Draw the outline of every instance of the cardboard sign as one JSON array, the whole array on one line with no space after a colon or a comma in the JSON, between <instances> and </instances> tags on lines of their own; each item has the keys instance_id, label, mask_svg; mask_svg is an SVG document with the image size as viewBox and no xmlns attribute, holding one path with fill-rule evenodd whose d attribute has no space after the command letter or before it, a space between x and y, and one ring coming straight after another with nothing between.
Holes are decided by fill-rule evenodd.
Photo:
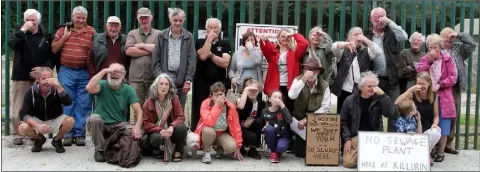
<instances>
[{"instance_id":1,"label":"cardboard sign","mask_svg":"<svg viewBox=\"0 0 480 172\"><path fill-rule=\"evenodd\" d=\"M306 145L306 154L305 161L306 165L339 165L340 129L340 115L330 115L308 114L307 118Z\"/></svg>"},{"instance_id":2,"label":"cardboard sign","mask_svg":"<svg viewBox=\"0 0 480 172\"><path fill-rule=\"evenodd\" d=\"M276 42L278 33L282 28L286 28L291 29L296 33L298 32L298 26L282 25L275 25L255 24L241 23L237 23L236 25L235 46L235 51L237 51L239 46L241 46L241 42L242 40L243 34L249 31L253 32L256 36L257 42L259 42L262 35L266 35L271 42ZM257 45L257 48L259 48L259 45Z\"/></svg>"},{"instance_id":3,"label":"cardboard sign","mask_svg":"<svg viewBox=\"0 0 480 172\"><path fill-rule=\"evenodd\" d=\"M415 135L403 133L393 133L371 132L359 132L358 137L358 164L357 166L359 171L430 171L429 142L428 135L416 134Z\"/></svg>"}]
</instances>

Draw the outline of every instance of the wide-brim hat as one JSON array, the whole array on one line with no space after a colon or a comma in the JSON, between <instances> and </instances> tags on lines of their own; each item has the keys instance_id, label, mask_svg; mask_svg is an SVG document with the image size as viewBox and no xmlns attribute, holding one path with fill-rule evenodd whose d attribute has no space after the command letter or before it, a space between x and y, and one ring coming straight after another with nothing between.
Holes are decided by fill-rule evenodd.
<instances>
[{"instance_id":1,"label":"wide-brim hat","mask_svg":"<svg viewBox=\"0 0 480 172\"><path fill-rule=\"evenodd\" d=\"M313 58L309 58L302 64L300 64L304 67L302 68L307 70L314 71L319 71L319 73L323 73L324 72L324 68L322 67L317 59Z\"/></svg>"}]
</instances>

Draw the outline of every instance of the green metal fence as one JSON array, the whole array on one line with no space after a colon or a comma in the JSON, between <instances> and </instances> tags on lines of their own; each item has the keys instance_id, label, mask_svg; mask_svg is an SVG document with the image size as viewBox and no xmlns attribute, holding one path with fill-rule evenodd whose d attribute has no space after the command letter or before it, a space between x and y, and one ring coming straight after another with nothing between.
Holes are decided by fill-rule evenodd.
<instances>
[{"instance_id":1,"label":"green metal fence","mask_svg":"<svg viewBox=\"0 0 480 172\"><path fill-rule=\"evenodd\" d=\"M398 0L376 1L369 0L359 1L333 1L307 0L283 1L275 0L271 1L235 0L211 1L213 0L199 1L176 0L168 1L133 1L129 0L79 1L34 1L30 0L24 1L2 0L2 26L3 30L2 39L3 46L2 53L9 59L12 55L7 44L8 39L12 32L14 27L22 24L23 16L23 11L29 8L36 8L42 15L42 22L49 32L55 32L57 26L70 19L71 10L76 6L81 5L89 10L88 24L96 28L98 32L103 32L106 19L111 15L116 15L122 19L124 34L138 26L135 18L136 10L142 7L149 7L154 14L154 19L152 23L154 28L163 29L169 26L166 11L168 7L178 7L185 10L187 17L184 27L193 32L196 40L198 36L198 30L204 28L205 20L209 17L216 17L222 21L222 29L228 40L234 45L234 38L236 23L276 24L281 25L299 25L299 32L306 35L313 26L320 25L335 40L345 40L347 30L355 25L364 28L369 28L369 15L372 8L377 6L385 8L389 17L409 33L419 31L426 35L430 33L438 32L446 26L454 28L459 23L461 32L465 30L464 18L470 19L468 31L470 35L480 35L474 32L474 19L479 19L480 3L476 1L422 0ZM460 147L460 140L464 141L463 149L471 149L470 145L473 141L473 149L478 149L479 144L478 140L479 108L480 93L476 92L474 121L470 121L471 112L470 107L472 87L467 92L467 99L465 123L460 124L461 120L457 120L456 147ZM9 135L9 99L10 73L5 71L4 79L5 83L4 98L5 106L4 119L5 133ZM480 59L480 52L477 56L468 59L468 82L472 84L473 58ZM10 71L10 60L5 60L4 69ZM480 77L476 77L476 85L480 85ZM480 66L477 65L476 73L480 72ZM409 43L405 42L402 46L409 47Z\"/></svg>"}]
</instances>

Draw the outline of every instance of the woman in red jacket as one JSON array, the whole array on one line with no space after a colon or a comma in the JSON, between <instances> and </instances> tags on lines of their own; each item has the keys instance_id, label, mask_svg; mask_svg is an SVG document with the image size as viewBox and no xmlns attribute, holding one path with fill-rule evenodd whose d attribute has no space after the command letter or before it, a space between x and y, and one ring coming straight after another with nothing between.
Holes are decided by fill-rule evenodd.
<instances>
[{"instance_id":1,"label":"woman in red jacket","mask_svg":"<svg viewBox=\"0 0 480 172\"><path fill-rule=\"evenodd\" d=\"M146 100L143 106L143 110L144 114L143 119L143 125L146 134L142 138L142 148L144 153L152 153L154 157L163 157L164 161L170 161L177 162L181 161L183 147L186 144L187 128L184 123L185 117L178 96L176 95L177 91L171 78L165 74L160 74L153 83L150 88L150 98ZM173 143L175 143L175 148L172 147Z\"/></svg>"},{"instance_id":2,"label":"woman in red jacket","mask_svg":"<svg viewBox=\"0 0 480 172\"><path fill-rule=\"evenodd\" d=\"M300 34L295 34L292 30L288 29L283 29L279 31L277 37L277 41L276 45L270 42L264 34L261 38L260 48L268 63L268 67L264 87L264 93L268 95L274 90L280 90L283 95L288 95L288 91L293 81L299 74L299 64L306 50L310 43ZM287 107L290 111L293 110L293 100L292 100L286 96L285 97ZM276 49L278 45L279 49Z\"/></svg>"}]
</instances>

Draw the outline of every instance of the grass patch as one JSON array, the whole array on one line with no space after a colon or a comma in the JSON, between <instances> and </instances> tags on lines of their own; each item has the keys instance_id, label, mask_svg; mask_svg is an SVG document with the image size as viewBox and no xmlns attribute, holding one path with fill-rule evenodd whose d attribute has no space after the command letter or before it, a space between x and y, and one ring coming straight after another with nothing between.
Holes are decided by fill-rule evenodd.
<instances>
[{"instance_id":1,"label":"grass patch","mask_svg":"<svg viewBox=\"0 0 480 172\"><path fill-rule=\"evenodd\" d=\"M462 125L466 125L467 116L464 114L463 113L460 117L460 124ZM472 114L469 116L470 120L469 126L472 127L475 125L475 116L476 115Z\"/></svg>"}]
</instances>

